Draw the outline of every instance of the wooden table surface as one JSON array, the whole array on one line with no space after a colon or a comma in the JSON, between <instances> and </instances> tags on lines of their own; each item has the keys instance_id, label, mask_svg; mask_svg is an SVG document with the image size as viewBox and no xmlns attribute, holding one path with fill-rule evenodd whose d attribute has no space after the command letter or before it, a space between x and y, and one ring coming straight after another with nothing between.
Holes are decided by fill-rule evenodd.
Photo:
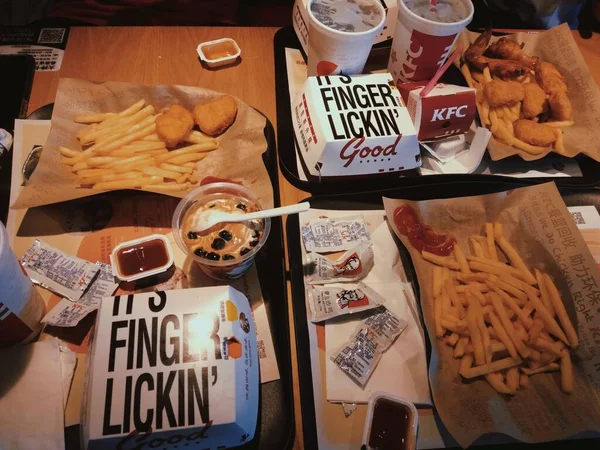
<instances>
[{"instance_id":1,"label":"wooden table surface","mask_svg":"<svg viewBox=\"0 0 600 450\"><path fill-rule=\"evenodd\" d=\"M231 94L262 111L276 127L276 113L273 41L277 28L168 27L113 27L81 28L72 28L61 69L57 72L36 72L29 107L29 112L54 101L59 77L71 77L97 81L122 81L147 84L177 84L203 87ZM242 50L242 61L234 66L217 70L205 70L197 59L196 48L199 43L228 36L235 39ZM295 342L291 309L291 295L287 295L289 304L292 366L296 429L295 449L303 449ZM600 34L594 34L591 39L583 40L575 33L573 34L596 81L600 86ZM280 174L280 196L282 205L297 203L310 195L291 186Z\"/></svg>"}]
</instances>

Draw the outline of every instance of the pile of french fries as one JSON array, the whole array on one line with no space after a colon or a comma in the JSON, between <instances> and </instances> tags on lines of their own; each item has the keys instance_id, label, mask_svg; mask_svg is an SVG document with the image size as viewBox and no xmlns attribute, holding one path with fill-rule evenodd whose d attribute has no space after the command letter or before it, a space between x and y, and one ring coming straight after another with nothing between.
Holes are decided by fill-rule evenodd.
<instances>
[{"instance_id":1,"label":"pile of french fries","mask_svg":"<svg viewBox=\"0 0 600 450\"><path fill-rule=\"evenodd\" d=\"M518 389L528 388L529 376L544 372L560 371L562 392L571 393L573 389L573 372L569 349L577 349L578 336L568 316L558 290L550 277L536 269L531 273L517 251L504 236L502 224L486 223L484 236L475 235L468 238L472 253L466 254L458 243L454 244L453 255L444 257L423 251L422 258L434 264L433 283L435 336L454 349L453 356L460 359L459 374L467 380L483 376L498 393L515 395ZM504 254L509 263L501 260Z\"/></svg>"},{"instance_id":2,"label":"pile of french fries","mask_svg":"<svg viewBox=\"0 0 600 450\"><path fill-rule=\"evenodd\" d=\"M77 138L81 145L81 149L72 149L60 146L61 162L70 166L77 175L79 185L97 190L136 189L170 192L187 190L199 181L192 175L197 163L218 147L218 141L193 129L185 139L186 145L169 151L156 133L156 119L159 115L152 105L145 105L145 100L140 100L123 111L116 113L84 114L74 117L75 123L90 124L78 133Z\"/></svg>"},{"instance_id":3,"label":"pile of french fries","mask_svg":"<svg viewBox=\"0 0 600 450\"><path fill-rule=\"evenodd\" d=\"M521 102L510 107L506 106L494 108L490 107L483 92L483 86L492 80L489 68L485 68L482 73L470 71L468 64L462 64L461 70L469 86L476 90L476 103L479 115L482 125L490 129L493 136L518 149L534 155L538 155L547 152L550 148L531 145L517 138L514 133L513 127L513 123L520 118L521 112ZM559 153L564 153L563 129L574 124L572 120L567 121L550 121L543 123L555 129L557 139L554 144L554 149ZM531 79L529 75L519 82L523 84L529 83Z\"/></svg>"}]
</instances>

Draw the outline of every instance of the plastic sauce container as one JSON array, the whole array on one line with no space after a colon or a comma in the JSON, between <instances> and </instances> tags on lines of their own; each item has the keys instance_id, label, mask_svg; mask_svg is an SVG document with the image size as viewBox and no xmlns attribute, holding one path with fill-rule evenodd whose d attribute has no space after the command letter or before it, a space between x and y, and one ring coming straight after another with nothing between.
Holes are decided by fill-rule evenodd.
<instances>
[{"instance_id":1,"label":"plastic sauce container","mask_svg":"<svg viewBox=\"0 0 600 450\"><path fill-rule=\"evenodd\" d=\"M371 395L368 404L367 417L363 433L362 449L371 450L412 450L416 449L418 425L418 412L413 404L401 398L379 391Z\"/></svg>"},{"instance_id":2,"label":"plastic sauce container","mask_svg":"<svg viewBox=\"0 0 600 450\"><path fill-rule=\"evenodd\" d=\"M241 54L241 51L235 40L228 38L224 38L216 40L202 43L198 45L197 52L201 60L205 62L210 68L214 68L234 63Z\"/></svg>"},{"instance_id":3,"label":"plastic sauce container","mask_svg":"<svg viewBox=\"0 0 600 450\"><path fill-rule=\"evenodd\" d=\"M116 277L123 281L133 281L160 274L167 271L173 264L174 260L173 254L168 240L163 235L157 234L121 243L114 248L110 256L113 272Z\"/></svg>"}]
</instances>

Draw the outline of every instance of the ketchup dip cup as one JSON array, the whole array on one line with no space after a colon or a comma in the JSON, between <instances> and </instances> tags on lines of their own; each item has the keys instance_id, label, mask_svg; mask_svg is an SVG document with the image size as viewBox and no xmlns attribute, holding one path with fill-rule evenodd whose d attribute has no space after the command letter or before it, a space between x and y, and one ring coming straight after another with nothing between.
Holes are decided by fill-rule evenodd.
<instances>
[{"instance_id":1,"label":"ketchup dip cup","mask_svg":"<svg viewBox=\"0 0 600 450\"><path fill-rule=\"evenodd\" d=\"M216 261L200 257L190 250L183 240L182 227L186 214L191 207L199 201L205 201L211 199L217 199L221 195L226 194L238 197L243 201L253 205L259 209L263 209L262 203L253 191L239 184L226 182L217 182L198 187L192 191L181 200L174 213L172 221L172 228L175 241L185 254L196 262L203 271L211 277L220 280L230 280L239 278L248 270L254 261L256 253L262 248L268 237L271 225L271 218L262 219L263 229L258 244L242 256L229 260L220 260Z\"/></svg>"}]
</instances>

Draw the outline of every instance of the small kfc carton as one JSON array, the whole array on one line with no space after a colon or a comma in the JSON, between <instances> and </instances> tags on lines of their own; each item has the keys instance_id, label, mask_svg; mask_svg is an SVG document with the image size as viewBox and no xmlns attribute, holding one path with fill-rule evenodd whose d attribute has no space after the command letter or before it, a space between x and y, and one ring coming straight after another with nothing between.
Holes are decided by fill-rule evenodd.
<instances>
[{"instance_id":1,"label":"small kfc carton","mask_svg":"<svg viewBox=\"0 0 600 450\"><path fill-rule=\"evenodd\" d=\"M426 141L444 138L465 133L469 130L476 114L476 94L475 89L460 86L438 83L424 99L419 95L423 87L417 87L409 92L407 105L408 111L413 122L418 131L418 141Z\"/></svg>"},{"instance_id":2,"label":"small kfc carton","mask_svg":"<svg viewBox=\"0 0 600 450\"><path fill-rule=\"evenodd\" d=\"M255 326L248 301L244 295L229 286L213 287L145 293L104 298L99 308L92 344L87 359L87 374L82 415L82 449L175 449L192 448L213 449L239 446L253 439L258 419L259 371Z\"/></svg>"},{"instance_id":3,"label":"small kfc carton","mask_svg":"<svg viewBox=\"0 0 600 450\"><path fill-rule=\"evenodd\" d=\"M296 140L303 165L309 176L351 176L395 172L415 168L421 165L420 153L415 129L407 110L402 104L399 93L389 73L358 76L329 76L309 77L293 104L292 117Z\"/></svg>"}]
</instances>

